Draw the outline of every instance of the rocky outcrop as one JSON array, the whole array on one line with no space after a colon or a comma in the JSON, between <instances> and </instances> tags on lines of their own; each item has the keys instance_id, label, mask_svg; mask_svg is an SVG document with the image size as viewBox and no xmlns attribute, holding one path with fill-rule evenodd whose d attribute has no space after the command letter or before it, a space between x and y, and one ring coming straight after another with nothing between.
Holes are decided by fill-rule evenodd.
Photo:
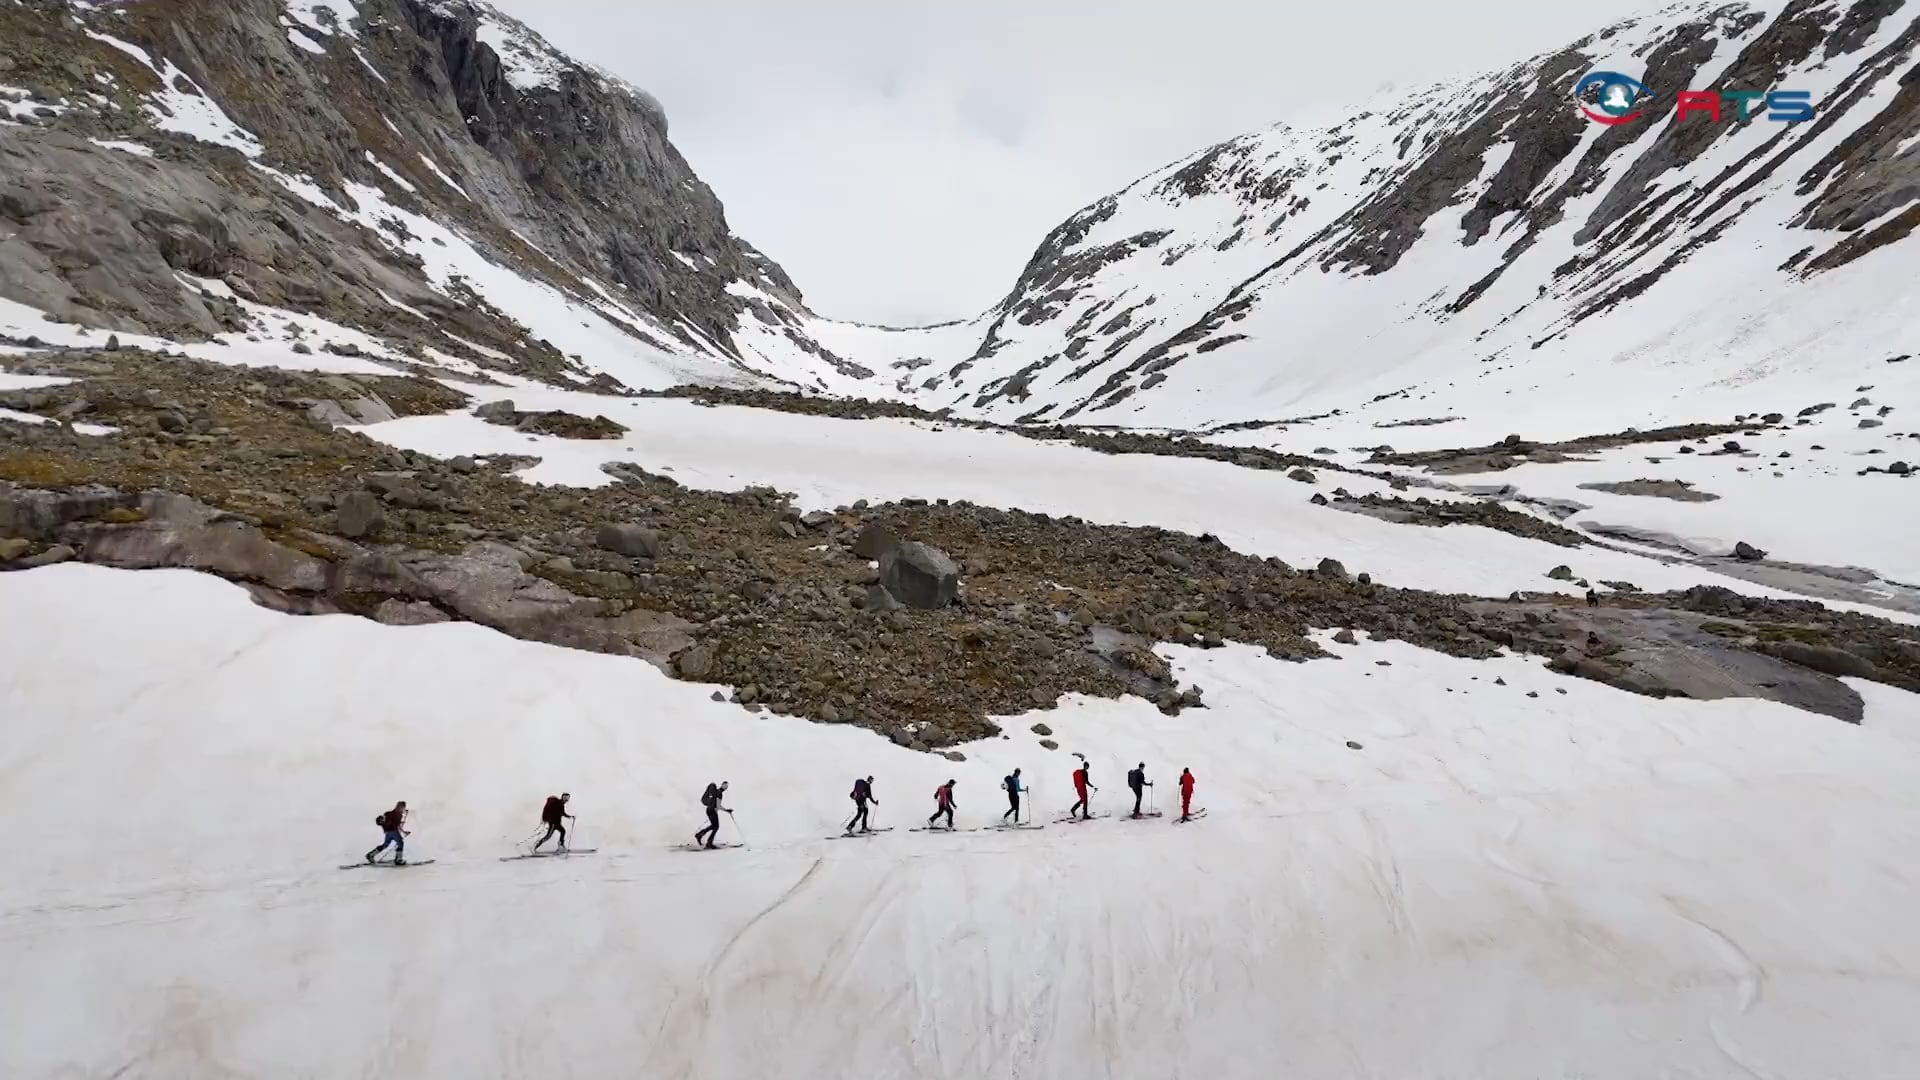
<instances>
[{"instance_id":1,"label":"rocky outcrop","mask_svg":"<svg viewBox=\"0 0 1920 1080\"><path fill-rule=\"evenodd\" d=\"M515 409L513 401L502 400L490 402L476 409L475 416L485 421L532 434L539 434L571 439L614 439L624 435L628 429L602 415L585 417L560 410L526 412Z\"/></svg>"},{"instance_id":2,"label":"rocky outcrop","mask_svg":"<svg viewBox=\"0 0 1920 1080\"><path fill-rule=\"evenodd\" d=\"M532 555L502 543L473 543L454 553L364 548L337 537L299 530L281 541L244 517L224 513L186 496L158 491L134 493L93 486L66 492L28 490L0 480L0 532L24 546L38 540L66 544L83 561L123 569L192 568L246 585L256 600L279 610L302 613L351 613L402 626L456 620L478 623L517 637L587 650L640 657L665 666L670 651L688 640L683 633L671 634L657 617L631 618L629 613L592 596L579 596L531 573Z\"/></svg>"},{"instance_id":3,"label":"rocky outcrop","mask_svg":"<svg viewBox=\"0 0 1920 1080\"><path fill-rule=\"evenodd\" d=\"M362 0L333 7L347 22L288 17L277 0L209 0L189 5L0 4L0 62L48 104L47 117L0 125L0 236L0 295L83 325L189 339L256 329L241 301L313 313L368 332L423 360L425 348L560 383L576 362L484 302L469 286L425 273L421 257L405 252L406 226L355 213L371 194L452 227L490 260L593 305L620 304L633 316L610 321L643 342L734 356L732 337L743 319L762 324L821 362L842 363L803 334L801 295L781 269L731 232L719 202L669 142L665 113L651 96L556 53L528 29L482 4L455 0Z\"/></svg>"}]
</instances>

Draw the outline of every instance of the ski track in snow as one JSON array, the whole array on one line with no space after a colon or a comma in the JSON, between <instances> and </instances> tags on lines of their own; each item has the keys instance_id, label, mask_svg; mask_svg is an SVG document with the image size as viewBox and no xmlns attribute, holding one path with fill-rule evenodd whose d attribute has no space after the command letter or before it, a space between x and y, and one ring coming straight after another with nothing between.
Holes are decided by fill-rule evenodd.
<instances>
[{"instance_id":1,"label":"ski track in snow","mask_svg":"<svg viewBox=\"0 0 1920 1080\"><path fill-rule=\"evenodd\" d=\"M865 731L747 712L638 662L519 642L472 625L390 628L354 618L281 617L206 575L63 566L0 577L0 650L10 667L0 686L0 812L15 830L0 868L0 1075L279 1076L292 1060L308 1075L810 1077L1154 1077L1651 1075L1876 1076L1920 1052L1920 933L1910 918L1920 826L1920 697L1875 685L1859 727L1760 701L1657 701L1550 674L1524 658L1469 662L1390 641L1327 646L1341 658L1282 664L1247 648L1162 650L1211 705L1169 718L1145 702L1072 699L1043 714L1063 746L1092 759L1099 811L1121 810L1120 774L1138 760L1164 785L1191 766L1209 817L1178 828L1116 819L1023 832L889 833L852 846L821 839L844 820L848 776L876 774L879 825L914 820L939 782L955 777L963 827L998 816L997 779L1023 765L1037 817L1065 805L1070 757L1034 746L1022 716L956 763L910 752ZM571 789L589 859L499 863L552 790ZM399 796L415 808L408 853L435 865L381 876L334 870L373 840L367 817ZM695 858L662 850L699 824L698 787L723 777L751 846Z\"/></svg>"}]
</instances>

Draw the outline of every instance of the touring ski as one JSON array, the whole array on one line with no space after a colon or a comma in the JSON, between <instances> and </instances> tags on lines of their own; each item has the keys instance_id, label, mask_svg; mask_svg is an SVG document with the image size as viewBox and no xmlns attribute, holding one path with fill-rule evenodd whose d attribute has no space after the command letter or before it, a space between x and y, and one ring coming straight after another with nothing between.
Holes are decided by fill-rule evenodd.
<instances>
[{"instance_id":1,"label":"touring ski","mask_svg":"<svg viewBox=\"0 0 1920 1080\"><path fill-rule=\"evenodd\" d=\"M668 850L672 851L693 852L731 849L743 847L743 844L735 842L727 842L725 843L716 843L710 847L691 843L686 843L672 846Z\"/></svg>"},{"instance_id":2,"label":"touring ski","mask_svg":"<svg viewBox=\"0 0 1920 1080\"><path fill-rule=\"evenodd\" d=\"M529 859L555 857L563 857L573 855L583 855L597 852L598 848L590 848L586 849L571 849L525 853L512 856L501 857L500 861L515 861Z\"/></svg>"},{"instance_id":3,"label":"touring ski","mask_svg":"<svg viewBox=\"0 0 1920 1080\"><path fill-rule=\"evenodd\" d=\"M1182 818L1175 818L1172 823L1177 824L1183 823L1206 816L1207 810L1203 808L1191 813L1188 817Z\"/></svg>"},{"instance_id":4,"label":"touring ski","mask_svg":"<svg viewBox=\"0 0 1920 1080\"><path fill-rule=\"evenodd\" d=\"M396 868L405 868L428 865L437 860L431 859L420 860L397 863L384 860L370 863L365 861L349 864L341 864L340 869L344 870L365 867Z\"/></svg>"},{"instance_id":5,"label":"touring ski","mask_svg":"<svg viewBox=\"0 0 1920 1080\"><path fill-rule=\"evenodd\" d=\"M826 839L839 839L871 836L886 832L893 831L893 826L873 829L844 832L826 837Z\"/></svg>"}]
</instances>

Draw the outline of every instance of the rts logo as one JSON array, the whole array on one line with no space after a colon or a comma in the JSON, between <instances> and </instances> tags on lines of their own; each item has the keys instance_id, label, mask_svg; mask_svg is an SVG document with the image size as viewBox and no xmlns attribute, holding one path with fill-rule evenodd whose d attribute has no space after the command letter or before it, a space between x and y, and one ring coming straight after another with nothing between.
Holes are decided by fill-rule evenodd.
<instances>
[{"instance_id":1,"label":"rts logo","mask_svg":"<svg viewBox=\"0 0 1920 1080\"><path fill-rule=\"evenodd\" d=\"M1675 122L1683 120L1692 114L1704 114L1719 123L1725 114L1744 122L1762 109L1769 120L1789 123L1810 120L1814 115L1810 91L1777 90L1773 91L1681 91L1675 101ZM1639 118L1656 96L1636 79L1616 72L1594 71L1582 78L1573 90L1576 103L1588 120L1608 126L1624 124ZM1595 102L1591 106L1584 100L1590 91L1595 92Z\"/></svg>"}]
</instances>

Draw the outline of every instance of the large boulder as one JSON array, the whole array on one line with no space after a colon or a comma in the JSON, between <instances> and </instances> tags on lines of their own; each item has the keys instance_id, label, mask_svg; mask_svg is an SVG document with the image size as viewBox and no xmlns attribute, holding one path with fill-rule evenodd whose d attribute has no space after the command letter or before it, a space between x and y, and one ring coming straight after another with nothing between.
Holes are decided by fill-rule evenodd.
<instances>
[{"instance_id":1,"label":"large boulder","mask_svg":"<svg viewBox=\"0 0 1920 1080\"><path fill-rule=\"evenodd\" d=\"M940 549L918 542L907 542L886 553L880 560L880 582L888 594L907 606L925 610L936 610L950 605L958 596L960 577L958 565Z\"/></svg>"},{"instance_id":2,"label":"large boulder","mask_svg":"<svg viewBox=\"0 0 1920 1080\"><path fill-rule=\"evenodd\" d=\"M1735 557L1742 561L1757 561L1764 560L1767 555L1766 551L1759 549L1744 541L1740 541L1735 544L1734 553Z\"/></svg>"},{"instance_id":3,"label":"large boulder","mask_svg":"<svg viewBox=\"0 0 1920 1080\"><path fill-rule=\"evenodd\" d=\"M658 553L660 535L655 531L638 525L626 523L608 523L601 526L597 535L597 545L603 549L634 558L654 558Z\"/></svg>"}]
</instances>

